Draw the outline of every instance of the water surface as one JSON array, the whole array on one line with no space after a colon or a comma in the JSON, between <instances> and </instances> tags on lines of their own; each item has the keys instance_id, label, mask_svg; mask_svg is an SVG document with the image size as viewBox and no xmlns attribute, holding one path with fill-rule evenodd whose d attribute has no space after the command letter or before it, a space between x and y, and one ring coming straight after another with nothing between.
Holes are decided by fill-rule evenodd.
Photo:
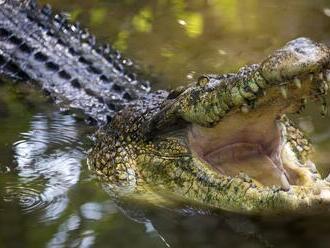
<instances>
[{"instance_id":1,"label":"water surface","mask_svg":"<svg viewBox=\"0 0 330 248\"><path fill-rule=\"evenodd\" d=\"M58 109L31 86L21 86L8 82L0 85L0 247L288 247L329 247L330 216L296 217L281 217L273 219L253 218L220 212L212 213L204 209L193 209L188 206L181 206L175 209L121 204L107 194L91 175L86 165L86 152L90 145L89 137L95 130L70 116L60 113ZM70 12L74 21L78 20L92 31L101 42L109 42L139 64L151 80L154 88L173 88L190 82L203 73L222 73L236 70L242 65L258 62L273 50L281 46L291 39L304 36L330 44L330 2L326 0L294 0L290 1L268 0L133 0L73 1L54 0L48 1L55 9ZM310 136L316 147L315 159L325 176L329 173L330 130L329 125L330 117L320 118L318 106L310 106L302 116L296 119L299 124Z\"/></svg>"}]
</instances>

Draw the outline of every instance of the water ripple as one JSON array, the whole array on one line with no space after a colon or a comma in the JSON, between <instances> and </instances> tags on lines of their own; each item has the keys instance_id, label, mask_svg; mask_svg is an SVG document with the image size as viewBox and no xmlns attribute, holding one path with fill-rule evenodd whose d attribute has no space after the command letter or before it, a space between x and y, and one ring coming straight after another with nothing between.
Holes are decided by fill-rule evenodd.
<instances>
[{"instance_id":1,"label":"water ripple","mask_svg":"<svg viewBox=\"0 0 330 248\"><path fill-rule=\"evenodd\" d=\"M29 188L29 187L24 185L20 186L16 185L7 185L2 189L3 191L3 201L8 203L13 202L18 202L24 213L29 213L36 210L37 209L42 209L46 207L50 204L49 203L43 199L43 195L40 192L33 188Z\"/></svg>"},{"instance_id":2,"label":"water ripple","mask_svg":"<svg viewBox=\"0 0 330 248\"><path fill-rule=\"evenodd\" d=\"M68 205L69 201L67 194L70 189L79 181L80 173L81 161L85 156L81 143L76 122L71 116L64 115L55 112L50 115L38 114L33 117L29 131L21 134L21 139L14 144L15 157L17 165L18 182L7 184L3 187L4 201L9 202L14 201L19 203L24 213L41 212L41 221L47 221L59 218Z\"/></svg>"},{"instance_id":3,"label":"water ripple","mask_svg":"<svg viewBox=\"0 0 330 248\"><path fill-rule=\"evenodd\" d=\"M48 193L52 190L59 190L54 187L48 185L46 188L48 192L42 189L46 187L44 185L28 184L7 183L1 190L0 192L3 202L9 204L15 203L19 205L23 214L28 214L33 212L42 214L42 221L47 221L55 219L59 217L61 213L65 210L68 204L68 199L64 191L60 192L62 193L54 194Z\"/></svg>"}]
</instances>

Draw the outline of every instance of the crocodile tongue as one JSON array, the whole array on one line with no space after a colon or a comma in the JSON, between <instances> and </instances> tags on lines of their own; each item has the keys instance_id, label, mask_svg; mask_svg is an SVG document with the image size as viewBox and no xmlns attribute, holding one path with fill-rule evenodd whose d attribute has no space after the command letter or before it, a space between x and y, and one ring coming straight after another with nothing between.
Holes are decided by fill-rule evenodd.
<instances>
[{"instance_id":1,"label":"crocodile tongue","mask_svg":"<svg viewBox=\"0 0 330 248\"><path fill-rule=\"evenodd\" d=\"M262 148L259 144L241 143L235 143L214 151L206 155L205 156L206 160L216 168L221 173L230 176L235 176L240 173L244 173L254 179L266 186L270 186L274 185L279 186L283 189L288 190L290 185L284 171L283 167L280 165L276 165L271 157L264 153Z\"/></svg>"}]
</instances>

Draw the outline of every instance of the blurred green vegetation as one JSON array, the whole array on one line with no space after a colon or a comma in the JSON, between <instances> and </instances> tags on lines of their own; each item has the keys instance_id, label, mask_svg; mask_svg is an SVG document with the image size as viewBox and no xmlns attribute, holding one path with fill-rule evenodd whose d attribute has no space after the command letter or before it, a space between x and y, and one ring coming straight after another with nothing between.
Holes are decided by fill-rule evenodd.
<instances>
[{"instance_id":1,"label":"blurred green vegetation","mask_svg":"<svg viewBox=\"0 0 330 248\"><path fill-rule=\"evenodd\" d=\"M245 64L258 62L271 51L288 41L299 36L307 36L317 40L325 42L330 41L327 33L329 29L329 17L324 14L324 9L328 7L328 0L292 0L284 3L276 0L248 0L244 1L234 0L129 0L122 1L116 0L100 0L86 1L74 0L69 3L52 0L42 0L42 2L49 2L58 9L63 9L72 14L72 19L80 21L96 35L99 41L111 43L128 57L132 58L148 72L152 72L158 75L158 87L162 88L173 87L188 83L187 74L193 74L197 76L203 73L221 73L235 70Z\"/></svg>"}]
</instances>

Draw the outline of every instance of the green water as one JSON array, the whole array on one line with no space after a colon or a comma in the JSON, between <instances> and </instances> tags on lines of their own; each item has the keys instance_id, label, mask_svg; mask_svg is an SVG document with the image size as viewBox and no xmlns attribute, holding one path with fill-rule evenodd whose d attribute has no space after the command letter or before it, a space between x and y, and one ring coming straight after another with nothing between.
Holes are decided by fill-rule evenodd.
<instances>
[{"instance_id":1,"label":"green water","mask_svg":"<svg viewBox=\"0 0 330 248\"><path fill-rule=\"evenodd\" d=\"M20 86L9 83L0 83L0 247L272 247L330 247L330 216L296 217L279 217L275 219L253 218L219 212L213 213L185 206L175 209L148 206L122 205L108 195L90 174L85 162L86 152L89 147L89 136L94 130L68 115L63 115L36 90L28 86ZM233 71L245 64L258 62L273 50L295 37L306 36L330 45L330 0L296 0L292 1L270 0L106 0L73 1L53 0L49 2L55 9L70 12L74 20L78 20L95 34L99 41L112 43L127 56L134 59L151 76L153 88L170 88L188 83L202 73L220 73ZM330 117L320 119L319 106L310 106L302 116L296 119L299 124L310 136L316 147L315 160L325 176L330 172L329 154L330 148Z\"/></svg>"}]
</instances>

